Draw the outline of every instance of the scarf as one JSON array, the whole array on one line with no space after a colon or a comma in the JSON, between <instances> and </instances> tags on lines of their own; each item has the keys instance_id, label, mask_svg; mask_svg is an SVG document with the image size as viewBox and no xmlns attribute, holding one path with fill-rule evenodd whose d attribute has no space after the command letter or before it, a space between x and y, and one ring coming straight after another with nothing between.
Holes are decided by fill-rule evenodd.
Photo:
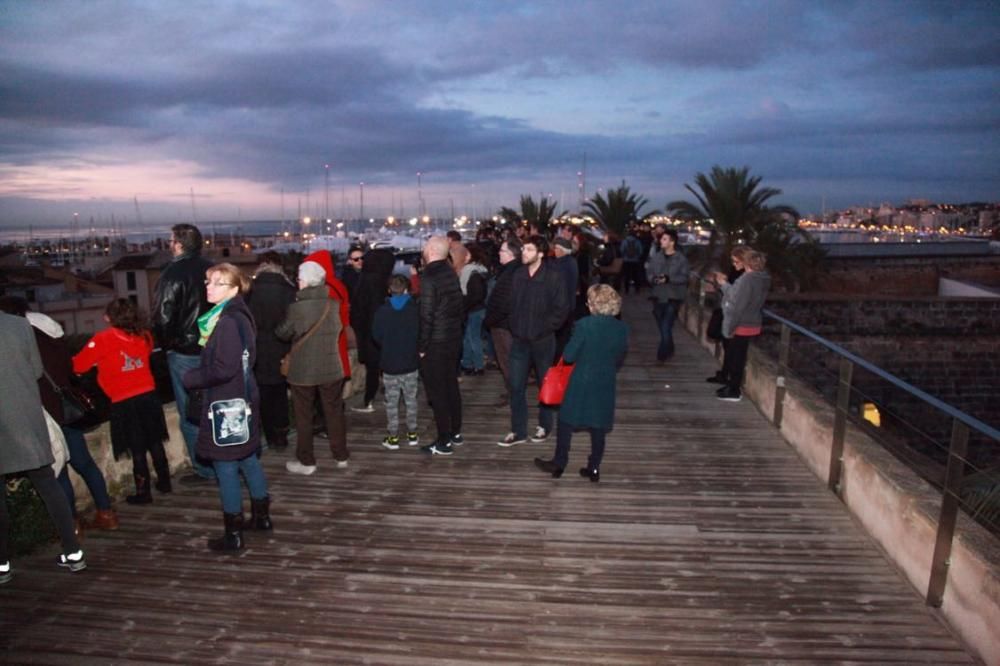
<instances>
[{"instance_id":1,"label":"scarf","mask_svg":"<svg viewBox=\"0 0 1000 666\"><path fill-rule=\"evenodd\" d=\"M203 347L206 345L209 338L213 332L223 309L228 302L228 299L217 304L197 319L197 323L200 335L198 344Z\"/></svg>"}]
</instances>

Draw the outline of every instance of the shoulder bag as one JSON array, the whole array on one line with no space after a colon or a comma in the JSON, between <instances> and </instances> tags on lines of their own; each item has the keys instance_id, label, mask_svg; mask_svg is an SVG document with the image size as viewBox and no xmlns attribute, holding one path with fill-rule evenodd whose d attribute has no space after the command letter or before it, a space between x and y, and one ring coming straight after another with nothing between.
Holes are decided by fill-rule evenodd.
<instances>
[{"instance_id":1,"label":"shoulder bag","mask_svg":"<svg viewBox=\"0 0 1000 666\"><path fill-rule=\"evenodd\" d=\"M319 327L329 314L333 300L328 299L322 315L317 321L300 339L296 341L285 356L281 359L279 369L282 376L287 376L289 371L291 359L293 355L302 345Z\"/></svg>"},{"instance_id":2,"label":"shoulder bag","mask_svg":"<svg viewBox=\"0 0 1000 666\"><path fill-rule=\"evenodd\" d=\"M213 441L216 446L223 447L234 446L244 444L249 440L252 410L249 401L250 397L249 374L249 353L244 332L243 325L237 322L240 337L243 349L241 362L244 382L244 397L212 401L209 405L208 415L212 430Z\"/></svg>"}]
</instances>

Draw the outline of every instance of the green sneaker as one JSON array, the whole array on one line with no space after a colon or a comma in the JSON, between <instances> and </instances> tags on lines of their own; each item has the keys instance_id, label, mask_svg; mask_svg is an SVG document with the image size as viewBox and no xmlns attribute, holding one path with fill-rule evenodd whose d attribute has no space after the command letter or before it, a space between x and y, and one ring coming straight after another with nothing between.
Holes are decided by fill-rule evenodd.
<instances>
[{"instance_id":1,"label":"green sneaker","mask_svg":"<svg viewBox=\"0 0 1000 666\"><path fill-rule=\"evenodd\" d=\"M395 435L387 435L382 441L382 446L387 449L391 450L395 450L399 449L399 437Z\"/></svg>"}]
</instances>

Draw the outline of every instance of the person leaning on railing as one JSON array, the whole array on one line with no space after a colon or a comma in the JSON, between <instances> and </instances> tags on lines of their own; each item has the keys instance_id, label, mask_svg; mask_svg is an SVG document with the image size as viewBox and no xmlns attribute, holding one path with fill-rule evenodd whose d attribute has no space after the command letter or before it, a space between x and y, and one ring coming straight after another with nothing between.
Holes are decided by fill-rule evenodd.
<instances>
[{"instance_id":1,"label":"person leaning on railing","mask_svg":"<svg viewBox=\"0 0 1000 666\"><path fill-rule=\"evenodd\" d=\"M721 400L735 402L741 400L741 388L750 340L761 334L762 320L762 309L772 280L766 270L766 255L750 248L743 261L745 272L736 283L723 288L723 315L722 334L727 341L722 374L727 378L727 384L717 391L717 397ZM725 279L725 274L717 273L716 278L720 283Z\"/></svg>"}]
</instances>

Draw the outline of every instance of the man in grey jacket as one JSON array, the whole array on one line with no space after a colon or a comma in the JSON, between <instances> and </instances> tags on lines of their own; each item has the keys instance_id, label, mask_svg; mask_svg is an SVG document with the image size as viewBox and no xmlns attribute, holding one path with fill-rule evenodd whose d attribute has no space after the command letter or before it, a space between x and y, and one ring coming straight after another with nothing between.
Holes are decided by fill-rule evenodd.
<instances>
[{"instance_id":1,"label":"man in grey jacket","mask_svg":"<svg viewBox=\"0 0 1000 666\"><path fill-rule=\"evenodd\" d=\"M675 348L672 331L680 307L684 300L687 291L690 268L686 258L678 247L678 236L676 230L669 228L659 238L660 252L652 252L645 265L648 282L653 285L652 294L654 301L653 315L659 329L660 339L657 351L657 362L663 364L674 355Z\"/></svg>"}]
</instances>

